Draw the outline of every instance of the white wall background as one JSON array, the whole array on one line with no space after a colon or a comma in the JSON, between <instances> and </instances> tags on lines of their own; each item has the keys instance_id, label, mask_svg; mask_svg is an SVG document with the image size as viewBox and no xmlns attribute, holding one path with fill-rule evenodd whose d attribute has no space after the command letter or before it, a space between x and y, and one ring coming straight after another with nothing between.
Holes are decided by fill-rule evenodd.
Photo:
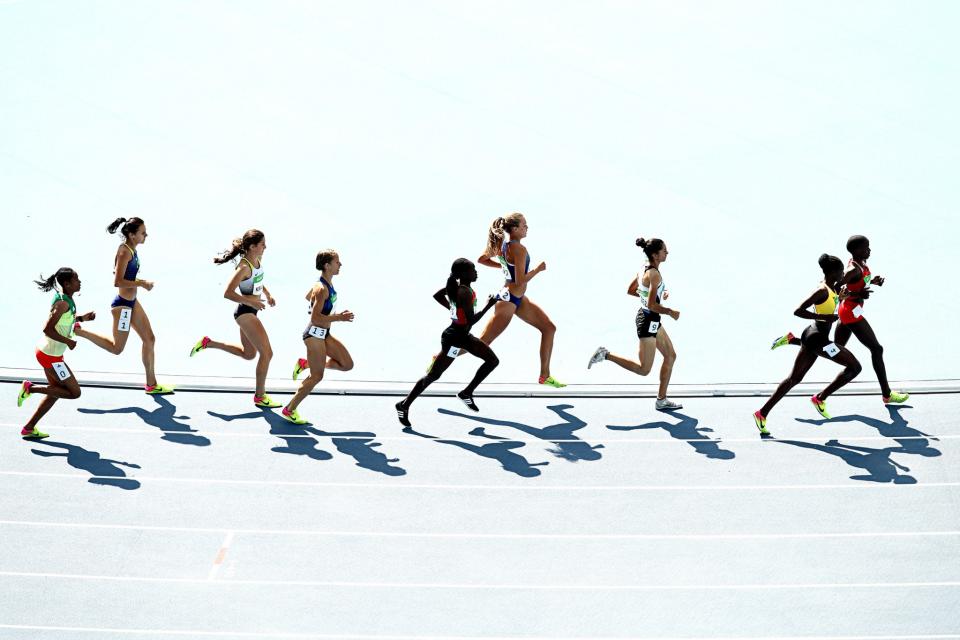
<instances>
[{"instance_id":1,"label":"white wall background","mask_svg":"<svg viewBox=\"0 0 960 640\"><path fill-rule=\"evenodd\" d=\"M187 360L188 347L205 332L220 340L236 335L231 304L219 297L231 267L213 267L211 257L251 225L268 233L267 280L280 305L261 314L278 355L271 376L286 376L298 353L315 251L330 245L340 250L345 267L337 283L342 307L357 312L354 325L335 327L358 361L355 371L331 378L412 380L422 374L448 316L429 297L443 283L453 258L479 256L490 220L515 209L528 215L532 258L549 264L528 291L559 325L553 372L567 382L633 382L639 379L609 364L587 373L584 363L597 345L633 354L636 299L623 294L643 255L632 243L638 234L666 238L672 255L662 271L683 318L666 324L680 354L675 382L773 381L786 375L793 353L767 351L772 337L805 324L790 313L818 282L820 252L843 253L846 236L862 232L873 240L872 269L889 280L868 303L867 315L884 344L891 379L957 377L955 254L960 51L955 34L960 5L953 2L279 2L164 2L0 2L0 207L4 220L5 285L0 365L31 367L49 297L30 286L30 279L68 264L79 270L85 284L78 307L99 312L98 328L107 333L115 241L102 230L117 215L141 215L149 224L141 274L158 285L140 296L159 336L158 369L168 373L252 375L253 365L216 352ZM495 345L503 363L492 381L534 381L537 371L536 333L517 321ZM138 371L140 346L134 337L125 353L114 358L83 341L68 361L79 370ZM480 295L500 287L499 271L481 269ZM476 364L463 361L449 377L466 379ZM810 379L832 378L832 366L822 362Z\"/></svg>"}]
</instances>

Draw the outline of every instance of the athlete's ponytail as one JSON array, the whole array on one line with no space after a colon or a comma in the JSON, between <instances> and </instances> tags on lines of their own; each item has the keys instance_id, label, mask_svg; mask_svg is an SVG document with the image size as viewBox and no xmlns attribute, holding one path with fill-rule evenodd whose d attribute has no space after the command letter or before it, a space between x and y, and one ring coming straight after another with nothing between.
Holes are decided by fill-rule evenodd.
<instances>
[{"instance_id":1,"label":"athlete's ponytail","mask_svg":"<svg viewBox=\"0 0 960 640\"><path fill-rule=\"evenodd\" d=\"M214 258L213 262L219 265L233 260L238 256L246 255L251 247L261 242L265 237L262 231L255 229L250 229L244 233L242 237L233 240L230 248L226 250L219 256Z\"/></svg>"},{"instance_id":2,"label":"athlete's ponytail","mask_svg":"<svg viewBox=\"0 0 960 640\"><path fill-rule=\"evenodd\" d=\"M489 257L500 256L503 239L514 229L519 226L523 219L523 214L517 212L513 212L504 217L499 217L493 221L488 232L488 238L486 248L484 254Z\"/></svg>"},{"instance_id":3,"label":"athlete's ponytail","mask_svg":"<svg viewBox=\"0 0 960 640\"><path fill-rule=\"evenodd\" d=\"M136 233L144 223L142 219L138 217L129 218L117 217L106 229L109 234L117 233L119 228L120 233L125 239Z\"/></svg>"},{"instance_id":4,"label":"athlete's ponytail","mask_svg":"<svg viewBox=\"0 0 960 640\"><path fill-rule=\"evenodd\" d=\"M826 276L833 271L842 271L844 266L842 261L837 257L824 253L818 258L818 263L824 274Z\"/></svg>"},{"instance_id":5,"label":"athlete's ponytail","mask_svg":"<svg viewBox=\"0 0 960 640\"><path fill-rule=\"evenodd\" d=\"M451 267L451 272L447 280L446 287L446 294L448 299L451 303L455 303L457 299L457 292L458 288L475 268L473 262L465 258L459 258L454 261Z\"/></svg>"},{"instance_id":6,"label":"athlete's ponytail","mask_svg":"<svg viewBox=\"0 0 960 640\"><path fill-rule=\"evenodd\" d=\"M41 275L39 280L34 281L40 290L47 292L59 287L61 290L76 274L72 268L62 267L49 277L45 279Z\"/></svg>"},{"instance_id":7,"label":"athlete's ponytail","mask_svg":"<svg viewBox=\"0 0 960 640\"><path fill-rule=\"evenodd\" d=\"M657 253L663 249L665 245L663 240L658 238L646 239L642 237L636 239L635 244L643 250L648 259L652 260L653 255Z\"/></svg>"}]
</instances>

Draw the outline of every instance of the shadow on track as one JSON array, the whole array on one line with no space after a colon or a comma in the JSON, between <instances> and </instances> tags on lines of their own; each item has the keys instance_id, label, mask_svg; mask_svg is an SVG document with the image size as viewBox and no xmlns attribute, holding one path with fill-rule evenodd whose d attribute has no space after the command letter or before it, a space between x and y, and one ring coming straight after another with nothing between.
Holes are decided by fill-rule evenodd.
<instances>
[{"instance_id":1,"label":"shadow on track","mask_svg":"<svg viewBox=\"0 0 960 640\"><path fill-rule=\"evenodd\" d=\"M355 459L357 466L376 472L391 476L406 475L406 469L390 464L398 462L399 458L390 458L375 449L382 444L375 442L376 434L369 432L327 432L305 425L295 425L273 411L266 409L241 414L231 415L208 411L209 415L228 422L236 420L264 419L269 425L271 434L285 441L286 446L270 448L275 452L296 455L301 455L317 460L332 460L332 454L318 447L319 442L314 436L331 438L332 443L338 451Z\"/></svg>"},{"instance_id":2,"label":"shadow on track","mask_svg":"<svg viewBox=\"0 0 960 640\"><path fill-rule=\"evenodd\" d=\"M706 427L698 427L699 420L673 410L669 415L679 418L679 422L658 421L630 426L607 425L608 430L627 431L653 429L663 429L673 438L687 442L697 453L712 459L726 460L735 458L735 452L720 447L720 441L706 434L713 433L713 429Z\"/></svg>"},{"instance_id":3,"label":"shadow on track","mask_svg":"<svg viewBox=\"0 0 960 640\"><path fill-rule=\"evenodd\" d=\"M836 416L830 420L797 418L798 422L816 425L821 425L837 422L860 422L877 430L880 435L893 439L900 444L900 449L896 452L933 457L941 456L941 451L931 446L930 441L938 441L938 439L909 426L907 421L899 412L904 409L912 409L911 405L884 405L890 416L890 423L872 417L856 414Z\"/></svg>"},{"instance_id":4,"label":"shadow on track","mask_svg":"<svg viewBox=\"0 0 960 640\"><path fill-rule=\"evenodd\" d=\"M100 453L93 451L87 450L79 446L66 443L44 440L35 442L37 444L60 449L64 452L47 451L36 449L31 449L33 454L43 457L64 457L70 466L90 473L93 477L87 481L93 484L111 486L126 490L134 490L139 489L141 485L138 480L127 477L121 466L140 470L140 465L102 458Z\"/></svg>"},{"instance_id":5,"label":"shadow on track","mask_svg":"<svg viewBox=\"0 0 960 640\"><path fill-rule=\"evenodd\" d=\"M164 434L161 439L185 445L200 446L210 446L210 440L200 435L188 425L176 421L179 420L188 420L189 416L175 416L177 409L167 398L160 396L152 396L153 400L159 405L156 409L150 410L142 407L134 406L112 409L100 409L80 408L76 410L85 414L120 414L129 413L137 415L147 425L158 428Z\"/></svg>"},{"instance_id":6,"label":"shadow on track","mask_svg":"<svg viewBox=\"0 0 960 640\"><path fill-rule=\"evenodd\" d=\"M909 468L894 461L891 457L891 453L904 453L901 447L891 447L880 449L843 444L835 440L830 440L822 445L809 442L769 438L768 442L775 442L818 451L838 457L852 467L866 470L869 475L852 475L850 479L881 483L908 484L916 484L917 480L913 476L899 473L899 471L910 472Z\"/></svg>"},{"instance_id":7,"label":"shadow on track","mask_svg":"<svg viewBox=\"0 0 960 640\"><path fill-rule=\"evenodd\" d=\"M420 432L411 427L405 427L402 432L460 448L480 456L498 461L504 470L518 475L522 477L535 477L541 475L541 471L535 467L548 465L548 461L531 463L526 459L512 450L523 447L524 443L488 435L480 428L471 431L470 435L489 439L495 441L488 444L478 445L447 438L441 438Z\"/></svg>"},{"instance_id":8,"label":"shadow on track","mask_svg":"<svg viewBox=\"0 0 960 640\"><path fill-rule=\"evenodd\" d=\"M575 407L568 404L547 406L564 422L539 428L515 421L490 419L440 408L437 411L442 414L460 417L487 425L510 427L532 436L552 443L555 447L547 448L549 452L559 458L572 462L583 460L591 461L598 460L603 456L598 450L605 445L592 445L578 438L574 432L586 427L586 423L567 411ZM482 428L469 433L493 439L507 439L487 435Z\"/></svg>"}]
</instances>

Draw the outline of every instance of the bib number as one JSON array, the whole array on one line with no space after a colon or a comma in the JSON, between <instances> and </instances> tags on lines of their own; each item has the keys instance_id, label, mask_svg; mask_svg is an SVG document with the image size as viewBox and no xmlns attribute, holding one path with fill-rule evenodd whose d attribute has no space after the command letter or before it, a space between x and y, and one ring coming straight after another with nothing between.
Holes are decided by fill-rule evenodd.
<instances>
[{"instance_id":1,"label":"bib number","mask_svg":"<svg viewBox=\"0 0 960 640\"><path fill-rule=\"evenodd\" d=\"M835 357L836 355L840 353L840 349L835 343L831 343L822 348L825 354L831 358Z\"/></svg>"},{"instance_id":2,"label":"bib number","mask_svg":"<svg viewBox=\"0 0 960 640\"><path fill-rule=\"evenodd\" d=\"M118 330L124 332L129 332L131 324L132 309L125 307L121 309L118 320Z\"/></svg>"},{"instance_id":3,"label":"bib number","mask_svg":"<svg viewBox=\"0 0 960 640\"><path fill-rule=\"evenodd\" d=\"M660 322L658 321L652 321L649 326L648 332L652 334L656 334L658 331L660 326Z\"/></svg>"},{"instance_id":4,"label":"bib number","mask_svg":"<svg viewBox=\"0 0 960 640\"><path fill-rule=\"evenodd\" d=\"M858 305L858 306L854 307L852 311L852 314L854 318L858 318L862 317L863 313L862 306Z\"/></svg>"},{"instance_id":5,"label":"bib number","mask_svg":"<svg viewBox=\"0 0 960 640\"><path fill-rule=\"evenodd\" d=\"M451 358L457 358L460 353L461 349L456 347L452 347L447 351L447 356Z\"/></svg>"},{"instance_id":6,"label":"bib number","mask_svg":"<svg viewBox=\"0 0 960 640\"><path fill-rule=\"evenodd\" d=\"M326 339L328 332L328 328L316 326L311 325L308 331L308 335L311 337L321 339Z\"/></svg>"},{"instance_id":7,"label":"bib number","mask_svg":"<svg viewBox=\"0 0 960 640\"><path fill-rule=\"evenodd\" d=\"M59 380L64 381L72 377L68 368L65 363L61 362L52 362L52 367Z\"/></svg>"},{"instance_id":8,"label":"bib number","mask_svg":"<svg viewBox=\"0 0 960 640\"><path fill-rule=\"evenodd\" d=\"M498 256L498 259L501 265L501 268L504 275L505 279L509 282L513 280L510 270L505 258L502 256Z\"/></svg>"},{"instance_id":9,"label":"bib number","mask_svg":"<svg viewBox=\"0 0 960 640\"><path fill-rule=\"evenodd\" d=\"M505 287L499 291L498 295L498 299L502 301L510 301L510 290Z\"/></svg>"}]
</instances>

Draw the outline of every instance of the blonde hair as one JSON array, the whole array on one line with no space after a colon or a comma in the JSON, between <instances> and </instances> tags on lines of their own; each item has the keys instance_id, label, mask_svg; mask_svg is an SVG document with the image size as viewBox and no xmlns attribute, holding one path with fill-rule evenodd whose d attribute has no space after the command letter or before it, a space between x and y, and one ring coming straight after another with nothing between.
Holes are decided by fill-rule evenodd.
<instances>
[{"instance_id":1,"label":"blonde hair","mask_svg":"<svg viewBox=\"0 0 960 640\"><path fill-rule=\"evenodd\" d=\"M523 214L518 212L513 212L504 217L499 217L493 221L489 229L485 255L489 257L499 256L501 253L501 247L504 239L511 231L519 226L523 219Z\"/></svg>"}]
</instances>

